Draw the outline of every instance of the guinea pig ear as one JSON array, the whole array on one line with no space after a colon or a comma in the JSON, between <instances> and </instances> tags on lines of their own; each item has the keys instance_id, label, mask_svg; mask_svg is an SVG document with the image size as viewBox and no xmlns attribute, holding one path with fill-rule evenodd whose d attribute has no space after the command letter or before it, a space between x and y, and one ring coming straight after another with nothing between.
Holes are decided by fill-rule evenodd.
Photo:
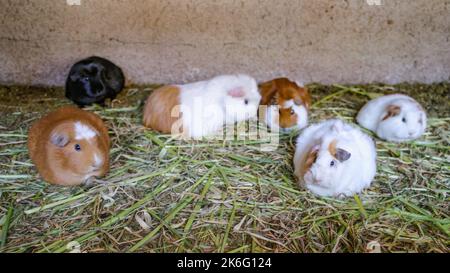
<instances>
[{"instance_id":1,"label":"guinea pig ear","mask_svg":"<svg viewBox=\"0 0 450 273\"><path fill-rule=\"evenodd\" d=\"M303 95L302 97L304 91L300 87L296 86L295 85L295 89L294 87L290 87L289 92L290 93L289 96L293 98L294 103L298 106L306 104L305 103Z\"/></svg>"},{"instance_id":2,"label":"guinea pig ear","mask_svg":"<svg viewBox=\"0 0 450 273\"><path fill-rule=\"evenodd\" d=\"M76 81L83 77L86 77L84 76L88 75L88 71L84 68L80 68L70 75L70 80L72 81Z\"/></svg>"},{"instance_id":3,"label":"guinea pig ear","mask_svg":"<svg viewBox=\"0 0 450 273\"><path fill-rule=\"evenodd\" d=\"M341 162L343 162L347 160L351 157L351 153L350 153L343 149L339 148L336 151L335 158L339 160Z\"/></svg>"},{"instance_id":4,"label":"guinea pig ear","mask_svg":"<svg viewBox=\"0 0 450 273\"><path fill-rule=\"evenodd\" d=\"M333 140L329 145L328 147L328 151L329 151L331 155L341 162L343 162L347 160L351 157L351 153L350 153L343 149L339 148L336 147L337 144L337 140Z\"/></svg>"},{"instance_id":5,"label":"guinea pig ear","mask_svg":"<svg viewBox=\"0 0 450 273\"><path fill-rule=\"evenodd\" d=\"M245 96L245 93L242 87L238 87L228 90L227 94L232 97L235 98L241 98Z\"/></svg>"},{"instance_id":6,"label":"guinea pig ear","mask_svg":"<svg viewBox=\"0 0 450 273\"><path fill-rule=\"evenodd\" d=\"M294 99L294 103L298 106L303 105L303 99L302 101L301 97L295 97Z\"/></svg>"},{"instance_id":7,"label":"guinea pig ear","mask_svg":"<svg viewBox=\"0 0 450 273\"><path fill-rule=\"evenodd\" d=\"M387 113L386 114L383 118L382 121L383 121L391 117L393 117L399 115L401 111L401 107L396 105L388 105L386 109Z\"/></svg>"},{"instance_id":8,"label":"guinea pig ear","mask_svg":"<svg viewBox=\"0 0 450 273\"><path fill-rule=\"evenodd\" d=\"M63 133L53 133L50 140L52 144L56 146L61 148L67 145L69 141L69 138L67 134Z\"/></svg>"}]
</instances>

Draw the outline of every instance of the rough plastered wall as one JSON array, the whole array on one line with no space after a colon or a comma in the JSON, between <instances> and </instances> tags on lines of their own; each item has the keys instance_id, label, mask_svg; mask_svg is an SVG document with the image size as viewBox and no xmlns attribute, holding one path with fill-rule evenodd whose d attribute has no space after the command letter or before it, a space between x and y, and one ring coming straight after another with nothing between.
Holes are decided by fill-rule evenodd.
<instances>
[{"instance_id":1,"label":"rough plastered wall","mask_svg":"<svg viewBox=\"0 0 450 273\"><path fill-rule=\"evenodd\" d=\"M110 58L123 68L130 82L139 83L183 82L197 80L223 73L243 72L254 75L259 81L282 75L306 82L338 83L366 83L374 81L392 83L406 81L431 82L450 80L450 0L0 0L0 83L15 84L63 85L69 66L79 59L93 54Z\"/></svg>"}]
</instances>

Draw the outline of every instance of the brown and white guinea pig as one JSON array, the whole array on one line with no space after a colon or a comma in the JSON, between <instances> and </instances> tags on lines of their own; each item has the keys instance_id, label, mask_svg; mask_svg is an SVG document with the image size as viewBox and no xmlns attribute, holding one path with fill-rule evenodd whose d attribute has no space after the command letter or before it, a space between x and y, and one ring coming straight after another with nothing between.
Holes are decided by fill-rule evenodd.
<instances>
[{"instance_id":1,"label":"brown and white guinea pig","mask_svg":"<svg viewBox=\"0 0 450 273\"><path fill-rule=\"evenodd\" d=\"M357 122L362 126L376 133L378 137L389 141L398 142L407 141L419 138L426 131L427 117L426 112L420 104L412 98L408 96L400 94L393 94L379 97L369 101L359 112L357 116Z\"/></svg>"},{"instance_id":2,"label":"brown and white guinea pig","mask_svg":"<svg viewBox=\"0 0 450 273\"><path fill-rule=\"evenodd\" d=\"M67 186L72 186L81 184L87 181L91 178L103 176L109 169L109 157L110 141L107 128L101 119L96 114L88 112L72 106L64 106L50 113L33 124L28 134L28 147L30 156L38 171L44 180L52 184Z\"/></svg>"},{"instance_id":3,"label":"brown and white guinea pig","mask_svg":"<svg viewBox=\"0 0 450 273\"><path fill-rule=\"evenodd\" d=\"M311 99L307 87L302 87L286 78L277 78L259 85L259 90L262 97L260 105L267 105L267 109L262 114L263 120L272 128L279 128L282 130L287 131L293 129L303 129L308 123L308 111L311 105Z\"/></svg>"},{"instance_id":4,"label":"brown and white guinea pig","mask_svg":"<svg viewBox=\"0 0 450 273\"><path fill-rule=\"evenodd\" d=\"M300 184L316 194L322 196L350 196L361 191L365 188L369 187L376 173L376 150L374 142L370 137L357 128L350 125L338 119L331 119L307 127L297 139L294 161L295 174Z\"/></svg>"},{"instance_id":5,"label":"brown and white guinea pig","mask_svg":"<svg viewBox=\"0 0 450 273\"><path fill-rule=\"evenodd\" d=\"M225 125L231 124L249 119L256 118L258 106L261 98L259 93L255 79L246 75L239 74L237 75L226 75L218 76L209 80L182 85L172 85L164 86L152 92L148 98L144 107L143 122L144 126L148 127L163 133L170 133L174 135L180 135L186 138L198 139L212 134L217 131Z\"/></svg>"}]
</instances>

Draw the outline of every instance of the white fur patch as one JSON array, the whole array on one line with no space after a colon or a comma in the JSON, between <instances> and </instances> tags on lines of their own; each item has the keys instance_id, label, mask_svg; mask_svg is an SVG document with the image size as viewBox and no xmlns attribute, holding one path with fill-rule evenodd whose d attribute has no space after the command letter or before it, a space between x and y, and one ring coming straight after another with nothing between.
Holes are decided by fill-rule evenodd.
<instances>
[{"instance_id":1,"label":"white fur patch","mask_svg":"<svg viewBox=\"0 0 450 273\"><path fill-rule=\"evenodd\" d=\"M96 132L86 125L80 122L76 122L75 125L75 139L78 140L85 139L89 139L94 137L98 134Z\"/></svg>"},{"instance_id":2,"label":"white fur patch","mask_svg":"<svg viewBox=\"0 0 450 273\"><path fill-rule=\"evenodd\" d=\"M285 109L288 108L289 108L295 105L293 100L291 99L292 100L285 101L281 107Z\"/></svg>"},{"instance_id":3,"label":"white fur patch","mask_svg":"<svg viewBox=\"0 0 450 273\"><path fill-rule=\"evenodd\" d=\"M300 87L304 88L305 86L304 82L296 80L295 79L295 83Z\"/></svg>"},{"instance_id":4,"label":"white fur patch","mask_svg":"<svg viewBox=\"0 0 450 273\"><path fill-rule=\"evenodd\" d=\"M301 105L300 106L294 105L293 104L292 108L297 115L297 128L300 129L301 129L307 126L308 122L308 112L305 106Z\"/></svg>"},{"instance_id":5,"label":"white fur patch","mask_svg":"<svg viewBox=\"0 0 450 273\"><path fill-rule=\"evenodd\" d=\"M100 166L102 164L102 160L100 156L96 153L95 155L94 153L94 161L96 166Z\"/></svg>"},{"instance_id":6,"label":"white fur patch","mask_svg":"<svg viewBox=\"0 0 450 273\"><path fill-rule=\"evenodd\" d=\"M217 134L221 134L220 130L224 124L228 125L252 118L256 118L257 114L257 110L261 97L259 93L255 79L245 75L222 75L209 80L182 85L177 85L180 89L180 98L183 127L189 134L189 138L198 139L202 137ZM234 92L237 97L229 96L228 91L238 88L240 92ZM248 99L248 105L244 105L244 99ZM241 94L240 89L244 92Z\"/></svg>"}]
</instances>

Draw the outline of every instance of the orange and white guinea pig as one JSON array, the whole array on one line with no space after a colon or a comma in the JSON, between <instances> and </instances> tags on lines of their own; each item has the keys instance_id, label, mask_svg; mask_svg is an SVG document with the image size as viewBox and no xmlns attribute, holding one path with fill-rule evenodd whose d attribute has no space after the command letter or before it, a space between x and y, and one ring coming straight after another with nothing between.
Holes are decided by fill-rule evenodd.
<instances>
[{"instance_id":1,"label":"orange and white guinea pig","mask_svg":"<svg viewBox=\"0 0 450 273\"><path fill-rule=\"evenodd\" d=\"M182 85L172 85L164 86L152 92L148 98L144 107L143 122L144 126L148 127L163 133L169 133L187 138L199 139L205 136L211 135L219 130L225 125L232 124L257 117L257 110L261 97L258 91L256 80L251 77L243 74L236 75L226 75L218 76L209 80Z\"/></svg>"},{"instance_id":2,"label":"orange and white guinea pig","mask_svg":"<svg viewBox=\"0 0 450 273\"><path fill-rule=\"evenodd\" d=\"M293 161L295 169L295 174L301 186L305 187L315 194L322 196L333 196L338 197L349 196L361 192L364 188L368 188L376 174L376 149L374 141L367 135L358 128L353 126L338 119L332 119L308 126L300 135L297 139L295 155Z\"/></svg>"},{"instance_id":3,"label":"orange and white guinea pig","mask_svg":"<svg viewBox=\"0 0 450 273\"><path fill-rule=\"evenodd\" d=\"M307 126L308 122L308 111L311 105L311 99L307 87L302 87L286 78L277 78L259 85L259 90L262 97L260 105L267 105L267 109L262 114L263 120L272 128L279 128L282 130L287 131L293 129L301 129Z\"/></svg>"},{"instance_id":4,"label":"orange and white guinea pig","mask_svg":"<svg viewBox=\"0 0 450 273\"><path fill-rule=\"evenodd\" d=\"M72 106L64 106L50 113L33 124L28 134L28 147L30 156L38 171L44 180L52 184L67 186L72 186L81 184L89 180L90 178L103 176L109 169L109 157L110 141L107 128L103 122L96 114L88 112Z\"/></svg>"}]
</instances>

